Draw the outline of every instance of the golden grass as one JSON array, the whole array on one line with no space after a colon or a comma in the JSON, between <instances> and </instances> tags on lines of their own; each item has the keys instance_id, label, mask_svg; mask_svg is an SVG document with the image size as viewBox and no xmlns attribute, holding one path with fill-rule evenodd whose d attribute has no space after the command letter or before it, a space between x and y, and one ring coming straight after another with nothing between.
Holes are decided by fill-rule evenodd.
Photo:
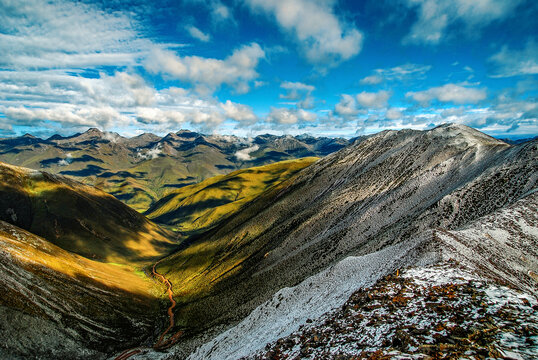
<instances>
[{"instance_id":1,"label":"golden grass","mask_svg":"<svg viewBox=\"0 0 538 360\"><path fill-rule=\"evenodd\" d=\"M0 222L0 246L4 252L8 253L22 263L33 268L42 267L50 271L58 272L72 278L90 278L106 287L118 289L130 293L156 297L158 293L155 282L136 273L132 266L123 265L119 266L91 260L64 250L39 237L5 222Z\"/></svg>"},{"instance_id":2,"label":"golden grass","mask_svg":"<svg viewBox=\"0 0 538 360\"><path fill-rule=\"evenodd\" d=\"M96 260L141 266L146 265L170 252L174 245L175 235L151 222L110 195L98 189L61 177L0 163L0 194L29 201L23 205L14 200L3 205L15 209L20 218L33 219L24 228L45 238L49 241L64 249Z\"/></svg>"},{"instance_id":3,"label":"golden grass","mask_svg":"<svg viewBox=\"0 0 538 360\"><path fill-rule=\"evenodd\" d=\"M285 161L263 166L239 170L226 175L216 176L196 184L173 191L165 197L165 201L158 202L148 213L148 217L162 223L173 226L176 230L187 233L201 232L210 228L237 211L265 191L286 180L299 171L315 162L318 158L310 157L301 159Z\"/></svg>"},{"instance_id":4,"label":"golden grass","mask_svg":"<svg viewBox=\"0 0 538 360\"><path fill-rule=\"evenodd\" d=\"M220 238L219 241L210 241L203 238L162 261L157 268L158 272L164 274L174 284L174 289L178 302L187 303L206 295L216 283L240 270L243 262L259 250L259 245L248 241L265 230L261 227L254 226L248 229L248 233L239 233ZM277 163L270 165L237 171L225 176L219 176L210 179L177 192L179 200L176 204L167 203L167 209L172 209L178 204L188 204L213 198L219 199L226 198L235 200L227 204L195 213L194 217L203 218L203 221L196 221L190 226L187 219L180 224L184 228L194 228L217 222L235 213L246 204L259 197L262 203L272 200L277 193L291 182L294 174L317 160L315 157Z\"/></svg>"}]
</instances>

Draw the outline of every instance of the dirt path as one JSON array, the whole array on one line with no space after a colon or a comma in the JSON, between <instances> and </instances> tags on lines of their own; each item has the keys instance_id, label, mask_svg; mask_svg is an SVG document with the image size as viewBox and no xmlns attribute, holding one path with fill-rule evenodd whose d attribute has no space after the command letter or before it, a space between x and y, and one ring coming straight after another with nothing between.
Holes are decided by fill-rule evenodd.
<instances>
[{"instance_id":1,"label":"dirt path","mask_svg":"<svg viewBox=\"0 0 538 360\"><path fill-rule=\"evenodd\" d=\"M156 271L156 266L163 260L160 260L154 264L152 268L152 275L160 280L167 288L168 298L171 304L167 311L169 319L169 325L164 331L159 338L157 342L153 345L153 349L158 350L163 350L168 348L175 344L183 334L184 332L180 330L170 337L165 341L163 340L168 333L174 326L174 315L173 310L176 305L173 295L174 295L171 282L164 276ZM138 347L134 348L128 349L124 351L113 360L125 360L141 352L143 348Z\"/></svg>"},{"instance_id":2,"label":"dirt path","mask_svg":"<svg viewBox=\"0 0 538 360\"><path fill-rule=\"evenodd\" d=\"M156 269L157 265L163 260L159 260L158 262L153 265L152 272L154 276L160 278L161 281L167 288L168 297L171 304L167 311L169 318L169 325L165 331L161 335L158 341L154 344L153 349L163 349L173 345L182 334L182 331L173 335L171 338L164 342L163 343L164 338L169 331L173 328L174 324L174 315L173 310L177 304L173 298L173 294L172 285L170 281L165 277L157 272Z\"/></svg>"}]
</instances>

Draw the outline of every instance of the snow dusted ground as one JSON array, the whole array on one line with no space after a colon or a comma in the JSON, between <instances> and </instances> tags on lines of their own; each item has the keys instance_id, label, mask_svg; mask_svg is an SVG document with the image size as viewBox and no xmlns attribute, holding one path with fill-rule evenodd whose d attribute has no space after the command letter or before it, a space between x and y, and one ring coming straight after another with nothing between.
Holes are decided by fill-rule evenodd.
<instances>
[{"instance_id":1,"label":"snow dusted ground","mask_svg":"<svg viewBox=\"0 0 538 360\"><path fill-rule=\"evenodd\" d=\"M538 307L535 297L499 286L499 282L535 294L536 284L531 275L538 263L536 254L538 193L533 193L509 207L482 218L457 231L432 230L419 239L404 242L365 256L349 257L293 287L280 290L268 301L257 308L240 323L199 348L188 359L237 359L242 357L275 358L283 357L332 358L339 354L347 356L380 352L391 357L420 358L434 354L450 354L460 356L475 354L492 357L527 358L538 357ZM340 308L357 290L368 299L367 304L359 302L353 313L345 315L341 322L333 322ZM385 275L412 266L398 277L375 283ZM456 258L467 266L463 270L453 262L446 263L450 258ZM367 297L381 291L382 299L377 302ZM442 259L446 259L444 266L433 266ZM447 300L451 308L442 308ZM322 336L324 329L328 329L326 338Z\"/></svg>"},{"instance_id":2,"label":"snow dusted ground","mask_svg":"<svg viewBox=\"0 0 538 360\"><path fill-rule=\"evenodd\" d=\"M347 258L335 265L307 279L295 287L282 289L275 294L272 299L255 309L250 315L237 325L201 347L188 358L191 359L236 359L251 354L264 348L266 344L299 329L300 325L304 324L311 319L318 318L327 312L344 303L354 291L360 288L372 285L383 276L401 267L415 262L424 255L420 241L410 241L389 247L381 251L364 256Z\"/></svg>"},{"instance_id":3,"label":"snow dusted ground","mask_svg":"<svg viewBox=\"0 0 538 360\"><path fill-rule=\"evenodd\" d=\"M407 359L441 358L475 358L480 357L522 359L538 358L538 307L536 298L507 288L498 286L478 277L453 262L438 265L412 268L401 273L388 276L374 286L362 289L351 296L344 306L323 316L319 319L304 326L289 336L277 340L247 358L264 359L325 359L359 357Z\"/></svg>"}]
</instances>

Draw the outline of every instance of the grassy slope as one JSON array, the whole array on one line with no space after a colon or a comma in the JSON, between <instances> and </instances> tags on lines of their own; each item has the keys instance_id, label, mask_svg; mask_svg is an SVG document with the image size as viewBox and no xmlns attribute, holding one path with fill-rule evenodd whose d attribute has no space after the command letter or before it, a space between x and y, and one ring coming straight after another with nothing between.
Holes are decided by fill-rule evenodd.
<instances>
[{"instance_id":1,"label":"grassy slope","mask_svg":"<svg viewBox=\"0 0 538 360\"><path fill-rule=\"evenodd\" d=\"M99 190L62 177L0 163L0 220L4 220L42 237L64 249L92 259L108 262L137 265L143 265L169 252L174 246L173 239L174 235L148 220L113 197Z\"/></svg>"},{"instance_id":2,"label":"grassy slope","mask_svg":"<svg viewBox=\"0 0 538 360\"><path fill-rule=\"evenodd\" d=\"M293 183L294 175L298 172L314 162L318 158L307 158L296 160L286 161L266 166L237 171L225 176L219 176L190 187L189 192L182 196L178 193L179 198L188 203L195 200L202 204L198 214L203 216L203 221L197 224L207 228L248 206L256 199L255 204L264 204L268 206L282 190ZM201 296L211 290L213 283L223 276L228 276L235 272L250 255L248 251L236 251L236 245L241 243L243 237L248 234L238 233L236 237L231 240L227 238L223 241L209 241L205 238L199 240L162 261L157 268L159 272L165 274L175 286L176 300L181 303L186 303ZM218 199L227 199L232 201L214 208L204 208L208 201L218 201ZM160 209L166 209L166 204L174 205L170 198ZM188 216L181 221L184 226L188 226ZM253 227L249 230L255 233L260 230ZM192 207L188 210L196 214L196 210ZM180 207L172 206L172 209L180 209ZM254 211L261 210L255 207Z\"/></svg>"},{"instance_id":3,"label":"grassy slope","mask_svg":"<svg viewBox=\"0 0 538 360\"><path fill-rule=\"evenodd\" d=\"M193 150L186 151L178 158L170 156L161 156L136 163L125 163L124 167L115 167L98 175L77 177L77 179L89 185L95 186L104 191L114 196L132 208L142 213L148 210L151 205L171 191L179 187L192 184L217 175L225 173L232 164L226 159L225 155L210 147L202 145ZM107 168L109 159L105 158L103 163L96 165ZM94 165L92 162L87 164Z\"/></svg>"},{"instance_id":4,"label":"grassy slope","mask_svg":"<svg viewBox=\"0 0 538 360\"><path fill-rule=\"evenodd\" d=\"M148 217L159 223L167 224L187 235L206 231L240 209L263 192L288 179L299 171L315 162L319 158L311 157L295 160L285 161L273 164L236 171L226 175L217 176L195 184L173 191L150 208L147 213Z\"/></svg>"}]
</instances>

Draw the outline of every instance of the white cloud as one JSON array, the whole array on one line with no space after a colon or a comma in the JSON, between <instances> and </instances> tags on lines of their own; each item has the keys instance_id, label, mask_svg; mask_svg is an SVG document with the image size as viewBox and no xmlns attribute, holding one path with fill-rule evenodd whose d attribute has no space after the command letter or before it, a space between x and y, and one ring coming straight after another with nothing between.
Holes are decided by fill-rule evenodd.
<instances>
[{"instance_id":1,"label":"white cloud","mask_svg":"<svg viewBox=\"0 0 538 360\"><path fill-rule=\"evenodd\" d=\"M269 15L274 16L279 26L293 37L298 44L307 60L314 64L322 66L335 66L340 62L350 59L361 51L363 35L352 25L341 21L335 14L333 9L335 2L331 0L314 1L310 0L243 0L252 10L260 10Z\"/></svg>"},{"instance_id":2,"label":"white cloud","mask_svg":"<svg viewBox=\"0 0 538 360\"><path fill-rule=\"evenodd\" d=\"M357 114L358 110L356 106L356 102L353 96L346 94L342 94L341 98L339 103L335 105L335 113L341 116L352 116Z\"/></svg>"},{"instance_id":3,"label":"white cloud","mask_svg":"<svg viewBox=\"0 0 538 360\"><path fill-rule=\"evenodd\" d=\"M21 107L9 107L4 109L3 112L8 119L17 121L18 124L35 125L47 121L51 121L70 126L79 126L107 128L119 125L129 125L130 119L126 116L121 114L116 110L110 107L91 107L87 106L81 107L67 104L63 104L53 108L43 109L44 108L37 109L20 106Z\"/></svg>"},{"instance_id":4,"label":"white cloud","mask_svg":"<svg viewBox=\"0 0 538 360\"><path fill-rule=\"evenodd\" d=\"M295 104L297 108L306 109L311 109L314 107L315 99L310 94L315 90L314 86L306 84L299 82L283 82L280 86L287 91L285 94L280 94L279 98L297 102Z\"/></svg>"},{"instance_id":5,"label":"white cloud","mask_svg":"<svg viewBox=\"0 0 538 360\"><path fill-rule=\"evenodd\" d=\"M164 110L157 108L153 108L141 107L137 109L136 114L137 121L143 124L169 124L173 126L177 126L185 122L186 122L186 117L183 112L171 110Z\"/></svg>"},{"instance_id":6,"label":"white cloud","mask_svg":"<svg viewBox=\"0 0 538 360\"><path fill-rule=\"evenodd\" d=\"M224 114L226 117L244 124L252 124L257 121L257 117L254 113L251 108L245 105L234 103L228 100L223 104L221 104L222 109L224 110Z\"/></svg>"},{"instance_id":7,"label":"white cloud","mask_svg":"<svg viewBox=\"0 0 538 360\"><path fill-rule=\"evenodd\" d=\"M465 0L407 0L403 2L409 7L418 9L418 21L412 26L411 31L404 39L405 43L426 44L437 44L443 40L446 36L447 28L457 25L461 25L471 36L475 36L480 29L494 21L503 19L511 14L514 9L520 4L522 0L477 0L473 1Z\"/></svg>"},{"instance_id":8,"label":"white cloud","mask_svg":"<svg viewBox=\"0 0 538 360\"><path fill-rule=\"evenodd\" d=\"M300 91L311 92L315 90L315 87L311 85L306 84L299 82L283 82L280 87L290 91Z\"/></svg>"},{"instance_id":9,"label":"white cloud","mask_svg":"<svg viewBox=\"0 0 538 360\"><path fill-rule=\"evenodd\" d=\"M154 73L161 73L166 74L183 81L186 81L194 85L196 90L201 93L206 93L215 91L224 84L234 87L239 92L247 92L249 88L249 83L259 77L256 70L259 60L265 56L264 52L258 44L252 43L253 44L243 46L237 49L229 56L223 60L193 56L180 57L170 51L167 51L157 48L153 50L146 64L147 70Z\"/></svg>"},{"instance_id":10,"label":"white cloud","mask_svg":"<svg viewBox=\"0 0 538 360\"><path fill-rule=\"evenodd\" d=\"M317 118L316 114L300 109L276 108L271 108L271 111L267 117L267 121L279 124L285 124L289 125L294 124L301 122L314 122Z\"/></svg>"},{"instance_id":11,"label":"white cloud","mask_svg":"<svg viewBox=\"0 0 538 360\"><path fill-rule=\"evenodd\" d=\"M20 69L27 68L36 69L70 67L77 68L104 65L120 66L137 64L144 55L151 42L140 36L131 19L122 14L105 12L94 6L78 2L35 0L24 0L20 2L0 1L0 53L0 67Z\"/></svg>"},{"instance_id":12,"label":"white cloud","mask_svg":"<svg viewBox=\"0 0 538 360\"><path fill-rule=\"evenodd\" d=\"M371 85L375 85L380 83L383 81L383 77L382 77L378 75L370 75L372 76L368 76L360 80L361 85L362 84Z\"/></svg>"},{"instance_id":13,"label":"white cloud","mask_svg":"<svg viewBox=\"0 0 538 360\"><path fill-rule=\"evenodd\" d=\"M284 82L279 86L287 91L285 94L280 94L279 98L294 101L298 101L304 99L309 96L311 92L315 90L314 86L306 84L299 82Z\"/></svg>"},{"instance_id":14,"label":"white cloud","mask_svg":"<svg viewBox=\"0 0 538 360\"><path fill-rule=\"evenodd\" d=\"M490 57L489 61L495 65L495 70L492 77L509 77L521 75L527 75L538 74L538 44L534 41L528 41L522 50L511 50L506 46L503 47L500 52Z\"/></svg>"},{"instance_id":15,"label":"white cloud","mask_svg":"<svg viewBox=\"0 0 538 360\"><path fill-rule=\"evenodd\" d=\"M396 120L402 118L403 114L402 113L399 109L393 108L389 108L386 112L385 117L390 120Z\"/></svg>"},{"instance_id":16,"label":"white cloud","mask_svg":"<svg viewBox=\"0 0 538 360\"><path fill-rule=\"evenodd\" d=\"M158 143L160 144L156 144L153 148L146 150L139 150L137 153L137 157L147 160L148 159L154 159L158 158L161 153L162 155L162 144Z\"/></svg>"},{"instance_id":17,"label":"white cloud","mask_svg":"<svg viewBox=\"0 0 538 360\"><path fill-rule=\"evenodd\" d=\"M387 105L387 102L391 95L388 91L382 90L378 92L362 92L357 94L356 98L358 103L362 106L366 108L381 108Z\"/></svg>"},{"instance_id":18,"label":"white cloud","mask_svg":"<svg viewBox=\"0 0 538 360\"><path fill-rule=\"evenodd\" d=\"M210 35L203 32L199 29L192 25L185 26L185 30L194 38L199 40L203 42L207 42L211 39Z\"/></svg>"},{"instance_id":19,"label":"white cloud","mask_svg":"<svg viewBox=\"0 0 538 360\"><path fill-rule=\"evenodd\" d=\"M428 103L434 100L442 102L451 102L457 104L476 103L485 99L486 97L486 90L482 89L470 88L461 86L454 84L447 84L439 87L434 87L424 91L406 93L406 97L410 97L415 101L421 103Z\"/></svg>"},{"instance_id":20,"label":"white cloud","mask_svg":"<svg viewBox=\"0 0 538 360\"><path fill-rule=\"evenodd\" d=\"M250 154L258 150L259 148L258 144L253 146L245 149L240 150L235 153L235 157L239 160L244 161L248 161L252 160L252 156L251 158Z\"/></svg>"},{"instance_id":21,"label":"white cloud","mask_svg":"<svg viewBox=\"0 0 538 360\"><path fill-rule=\"evenodd\" d=\"M433 67L429 65L414 64L412 63L407 63L401 65L390 68L381 68L373 70L374 74L366 77L360 80L360 83L366 85L375 85L380 83L384 81L393 81L395 80L402 81L410 79L415 80L424 79L426 73Z\"/></svg>"},{"instance_id":22,"label":"white cloud","mask_svg":"<svg viewBox=\"0 0 538 360\"><path fill-rule=\"evenodd\" d=\"M231 9L219 0L185 0L186 2L190 2L195 3L199 6L203 6L208 13L211 17L213 24L218 24L226 22L231 23L229 22L234 22Z\"/></svg>"}]
</instances>

